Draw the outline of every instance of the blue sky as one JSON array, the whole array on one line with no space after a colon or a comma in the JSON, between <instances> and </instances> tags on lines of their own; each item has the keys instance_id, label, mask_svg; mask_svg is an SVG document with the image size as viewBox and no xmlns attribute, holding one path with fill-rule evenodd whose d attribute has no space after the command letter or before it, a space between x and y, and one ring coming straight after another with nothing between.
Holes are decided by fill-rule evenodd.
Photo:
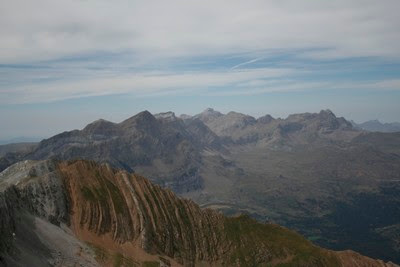
<instances>
[{"instance_id":1,"label":"blue sky","mask_svg":"<svg viewBox=\"0 0 400 267\"><path fill-rule=\"evenodd\" d=\"M0 44L0 140L21 136L47 137L62 131L81 128L95 119L102 118L118 122L143 110L154 113L171 110L178 114L195 114L209 107L225 112L233 110L256 116L270 114L276 117L285 117L289 114L301 112L317 112L328 107L337 115L360 122L371 119L378 119L384 122L400 121L400 20L398 14L400 2L396 0L378 1L274 1L97 1L5 0L0 3L0 33L2 37Z\"/></svg>"}]
</instances>

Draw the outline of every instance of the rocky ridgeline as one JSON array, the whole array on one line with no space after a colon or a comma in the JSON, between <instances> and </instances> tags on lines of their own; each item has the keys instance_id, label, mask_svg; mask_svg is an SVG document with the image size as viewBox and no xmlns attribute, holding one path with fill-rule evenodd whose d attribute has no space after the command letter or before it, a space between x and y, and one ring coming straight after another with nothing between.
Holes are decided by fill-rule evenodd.
<instances>
[{"instance_id":1,"label":"rocky ridgeline","mask_svg":"<svg viewBox=\"0 0 400 267\"><path fill-rule=\"evenodd\" d=\"M283 148L282 143L291 146L302 144L310 144L316 142L322 142L340 140L344 140L348 141L357 136L360 132L352 128L352 124L341 117L336 117L332 111L328 110L322 110L318 113L308 113L294 114L289 116L285 119L274 119L271 115L266 115L257 119L248 115L235 112L231 112L224 114L218 112L211 109L208 109L203 112L191 118L185 118L186 121L195 119L199 119L220 137L227 138L235 144L239 145L254 144L275 149Z\"/></svg>"},{"instance_id":2,"label":"rocky ridgeline","mask_svg":"<svg viewBox=\"0 0 400 267\"><path fill-rule=\"evenodd\" d=\"M199 264L206 266L272 266L283 264L290 266L359 266L396 266L371 259L350 251L342 252L335 252L319 248L292 231L274 224L261 224L246 216L228 218L215 211L201 209L191 201L178 198L170 191L153 184L143 177L92 162L82 160L57 163L53 161L28 161L17 163L0 174L0 263L12 266L30 257L32 266L80 264L84 266L139 265L147 260L162 257L163 264L193 266ZM61 244L69 249L54 251L61 239L70 241ZM36 223L27 229L24 221L32 218ZM91 254L81 241L90 244L95 252ZM44 233L39 226L45 224L41 221L50 222ZM80 245L77 253L70 252L76 244ZM51 238L52 234L57 235L58 239ZM47 258L37 262L36 258ZM106 255L113 255L113 261ZM86 259L91 255L96 259ZM66 257L63 253L70 253Z\"/></svg>"}]
</instances>

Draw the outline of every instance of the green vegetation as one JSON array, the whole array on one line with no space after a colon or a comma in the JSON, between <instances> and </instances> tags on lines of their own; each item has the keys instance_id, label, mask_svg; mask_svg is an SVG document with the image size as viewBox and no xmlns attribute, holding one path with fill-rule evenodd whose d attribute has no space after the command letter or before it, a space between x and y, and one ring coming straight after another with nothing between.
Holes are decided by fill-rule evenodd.
<instances>
[{"instance_id":1,"label":"green vegetation","mask_svg":"<svg viewBox=\"0 0 400 267\"><path fill-rule=\"evenodd\" d=\"M130 258L124 257L121 253L117 253L113 255L113 267L131 267L138 266L138 263L133 260Z\"/></svg>"},{"instance_id":2,"label":"green vegetation","mask_svg":"<svg viewBox=\"0 0 400 267\"><path fill-rule=\"evenodd\" d=\"M310 241L315 241L321 239L321 236L319 236L313 235L315 236L310 236L306 238Z\"/></svg>"},{"instance_id":3,"label":"green vegetation","mask_svg":"<svg viewBox=\"0 0 400 267\"><path fill-rule=\"evenodd\" d=\"M107 179L104 179L106 185L111 197L116 213L123 213L126 204L121 192L120 191L117 186L116 186L111 182Z\"/></svg>"},{"instance_id":4,"label":"green vegetation","mask_svg":"<svg viewBox=\"0 0 400 267\"><path fill-rule=\"evenodd\" d=\"M142 266L145 267L158 267L160 266L159 262L155 261L147 261L143 262Z\"/></svg>"},{"instance_id":5,"label":"green vegetation","mask_svg":"<svg viewBox=\"0 0 400 267\"><path fill-rule=\"evenodd\" d=\"M108 252L104 249L91 243L87 243L92 250L94 251L95 255L95 259L101 263L102 262L106 262L108 260L109 256Z\"/></svg>"},{"instance_id":6,"label":"green vegetation","mask_svg":"<svg viewBox=\"0 0 400 267\"><path fill-rule=\"evenodd\" d=\"M112 260L112 265L115 267L131 267L138 266L137 262L130 258L125 257L120 253L118 253L111 255L106 250L101 247L98 246L91 243L87 243L92 250L94 251L95 255L95 259L100 263L106 263L110 260Z\"/></svg>"},{"instance_id":7,"label":"green vegetation","mask_svg":"<svg viewBox=\"0 0 400 267\"><path fill-rule=\"evenodd\" d=\"M113 265L114 267L118 267L122 266L123 261L123 257L122 254L118 253L114 255L113 258Z\"/></svg>"},{"instance_id":8,"label":"green vegetation","mask_svg":"<svg viewBox=\"0 0 400 267\"><path fill-rule=\"evenodd\" d=\"M100 185L91 189L86 186L81 187L81 192L84 198L89 201L94 202L98 202L103 207L108 207L108 203L110 199L109 196L111 197L111 201L114 206L116 213L120 214L124 212L126 205L125 201L118 187L106 178L101 175L97 169L95 175L95 176L98 181Z\"/></svg>"},{"instance_id":9,"label":"green vegetation","mask_svg":"<svg viewBox=\"0 0 400 267\"><path fill-rule=\"evenodd\" d=\"M96 196L94 194L88 187L84 186L81 188L81 192L84 198L89 201L93 202L96 201Z\"/></svg>"},{"instance_id":10,"label":"green vegetation","mask_svg":"<svg viewBox=\"0 0 400 267\"><path fill-rule=\"evenodd\" d=\"M300 266L304 265L315 266L340 266L336 258L327 252L320 248L315 246L310 242L298 234L280 226L271 224L260 224L246 215L234 218L226 218L224 226L225 228L227 239L232 242L234 246L234 250L229 259L231 263L239 262L242 265L249 266L258 265L263 262L274 260L276 262L282 262L277 266ZM268 259L262 254L264 250L268 250L270 254Z\"/></svg>"}]
</instances>

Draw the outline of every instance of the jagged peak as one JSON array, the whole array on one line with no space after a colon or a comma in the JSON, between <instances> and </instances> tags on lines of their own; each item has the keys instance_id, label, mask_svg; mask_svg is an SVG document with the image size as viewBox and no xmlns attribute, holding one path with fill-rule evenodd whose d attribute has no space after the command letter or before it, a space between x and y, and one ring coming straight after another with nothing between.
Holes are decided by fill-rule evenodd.
<instances>
[{"instance_id":1,"label":"jagged peak","mask_svg":"<svg viewBox=\"0 0 400 267\"><path fill-rule=\"evenodd\" d=\"M145 111L140 112L131 118L145 118L145 119L149 118L150 119L155 117L147 110L143 110Z\"/></svg>"},{"instance_id":2,"label":"jagged peak","mask_svg":"<svg viewBox=\"0 0 400 267\"><path fill-rule=\"evenodd\" d=\"M212 108L207 108L202 112L204 113L211 112L209 113L214 112L219 112L217 111L216 111Z\"/></svg>"},{"instance_id":3,"label":"jagged peak","mask_svg":"<svg viewBox=\"0 0 400 267\"><path fill-rule=\"evenodd\" d=\"M221 112L217 111L212 108L208 108L206 109L202 112L199 114L206 115L210 115L219 116L224 115Z\"/></svg>"},{"instance_id":4,"label":"jagged peak","mask_svg":"<svg viewBox=\"0 0 400 267\"><path fill-rule=\"evenodd\" d=\"M331 132L340 129L344 130L349 130L353 129L353 124L342 117L337 117L330 109L326 109L321 111L318 113L307 113L293 114L288 116L284 121L284 123L298 123L309 126L313 128L327 132Z\"/></svg>"},{"instance_id":5,"label":"jagged peak","mask_svg":"<svg viewBox=\"0 0 400 267\"><path fill-rule=\"evenodd\" d=\"M319 115L329 116L331 117L335 117L336 119L336 115L329 109L324 109L326 110L321 110L319 113Z\"/></svg>"},{"instance_id":6,"label":"jagged peak","mask_svg":"<svg viewBox=\"0 0 400 267\"><path fill-rule=\"evenodd\" d=\"M153 116L157 119L171 120L175 120L178 118L175 115L175 113L171 111L167 111L169 112L164 112L156 114Z\"/></svg>"},{"instance_id":7,"label":"jagged peak","mask_svg":"<svg viewBox=\"0 0 400 267\"><path fill-rule=\"evenodd\" d=\"M318 113L308 113L310 112L300 113L291 114L285 119L288 120L300 120L298 119L305 120L319 118L323 119L326 118L337 118L335 114L330 110L328 109L324 109L326 110L322 110Z\"/></svg>"},{"instance_id":8,"label":"jagged peak","mask_svg":"<svg viewBox=\"0 0 400 267\"><path fill-rule=\"evenodd\" d=\"M109 121L101 118L99 119L98 119L92 122L92 124L97 123L113 123Z\"/></svg>"},{"instance_id":9,"label":"jagged peak","mask_svg":"<svg viewBox=\"0 0 400 267\"><path fill-rule=\"evenodd\" d=\"M83 130L84 131L90 131L90 132L98 129L101 128L113 127L115 124L115 123L108 121L104 119L98 119L87 125Z\"/></svg>"},{"instance_id":10,"label":"jagged peak","mask_svg":"<svg viewBox=\"0 0 400 267\"><path fill-rule=\"evenodd\" d=\"M114 123L104 119L98 119L88 124L86 127L90 125L94 125L105 124L114 124Z\"/></svg>"},{"instance_id":11,"label":"jagged peak","mask_svg":"<svg viewBox=\"0 0 400 267\"><path fill-rule=\"evenodd\" d=\"M263 123L265 124L275 120L271 115L267 114L268 115L265 115L261 117L260 116L257 120L257 122Z\"/></svg>"},{"instance_id":12,"label":"jagged peak","mask_svg":"<svg viewBox=\"0 0 400 267\"><path fill-rule=\"evenodd\" d=\"M124 126L129 125L133 123L144 122L149 122L156 121L156 119L149 111L145 110L121 122L120 125Z\"/></svg>"},{"instance_id":13,"label":"jagged peak","mask_svg":"<svg viewBox=\"0 0 400 267\"><path fill-rule=\"evenodd\" d=\"M249 115L244 114L239 112L231 111L227 113L226 116L234 117L243 118L253 118L255 121L255 118Z\"/></svg>"},{"instance_id":14,"label":"jagged peak","mask_svg":"<svg viewBox=\"0 0 400 267\"><path fill-rule=\"evenodd\" d=\"M224 116L224 120L226 120L236 124L239 123L244 125L241 126L244 126L248 124L251 124L256 123L257 120L253 117L245 114L232 111L231 111Z\"/></svg>"},{"instance_id":15,"label":"jagged peak","mask_svg":"<svg viewBox=\"0 0 400 267\"><path fill-rule=\"evenodd\" d=\"M182 114L178 117L183 120L184 120L192 118L193 116L186 114Z\"/></svg>"},{"instance_id":16,"label":"jagged peak","mask_svg":"<svg viewBox=\"0 0 400 267\"><path fill-rule=\"evenodd\" d=\"M211 108L207 108L207 109L200 113L192 117L194 119L198 118L204 122L205 123L211 122L212 121L219 117L225 115Z\"/></svg>"}]
</instances>

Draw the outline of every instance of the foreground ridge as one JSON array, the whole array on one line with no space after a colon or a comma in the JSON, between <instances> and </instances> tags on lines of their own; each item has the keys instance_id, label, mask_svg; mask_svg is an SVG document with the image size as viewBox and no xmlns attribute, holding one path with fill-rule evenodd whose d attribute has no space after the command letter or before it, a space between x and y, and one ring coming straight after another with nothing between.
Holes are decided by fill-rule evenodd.
<instances>
[{"instance_id":1,"label":"foreground ridge","mask_svg":"<svg viewBox=\"0 0 400 267\"><path fill-rule=\"evenodd\" d=\"M81 264L85 266L139 266L146 263L151 263L177 266L181 265L190 266L200 265L205 266L396 266L395 264L374 260L351 251L335 252L317 247L295 232L274 224L261 224L246 216L226 217L216 211L208 209L201 210L193 201L179 198L169 190L153 184L141 176L112 168L106 164L98 164L92 161L77 160L68 162L40 161L28 161L17 163L0 173L0 233L2 237L0 241L1 263L12 266L16 264L24 265L26 259L32 258L35 266ZM68 240L61 246L56 243L61 240Z\"/></svg>"}]
</instances>

